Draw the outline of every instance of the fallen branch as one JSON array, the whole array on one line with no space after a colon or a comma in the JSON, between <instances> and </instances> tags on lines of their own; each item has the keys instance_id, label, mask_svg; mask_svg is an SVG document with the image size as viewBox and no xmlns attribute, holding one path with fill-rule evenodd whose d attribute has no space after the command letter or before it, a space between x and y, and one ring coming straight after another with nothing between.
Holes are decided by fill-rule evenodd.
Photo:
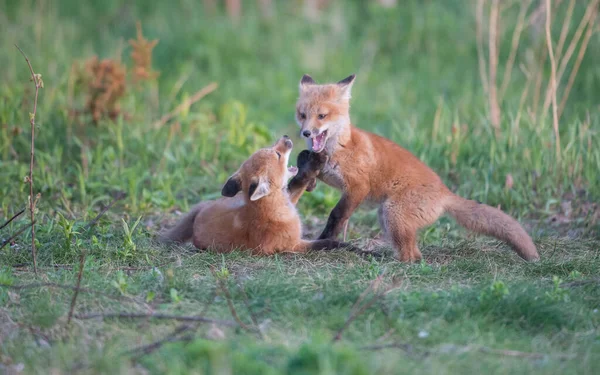
<instances>
[{"instance_id":1,"label":"fallen branch","mask_svg":"<svg viewBox=\"0 0 600 375\"><path fill-rule=\"evenodd\" d=\"M169 320L193 322L212 323L225 326L233 327L237 327L239 324L233 321L215 319L202 316L191 316L175 315L156 313L152 313L148 314L144 313L121 313L117 312L115 313L101 313L79 314L75 314L74 317L81 320L86 320L98 318L107 319L150 319Z\"/></svg>"},{"instance_id":2,"label":"fallen branch","mask_svg":"<svg viewBox=\"0 0 600 375\"><path fill-rule=\"evenodd\" d=\"M29 114L31 130L30 164L28 181L30 189L29 200L31 227L31 249L34 268L34 272L37 276L37 261L35 243L35 208L39 195L34 198L33 191L33 176L35 141L35 121L39 89L43 87L43 82L41 78L41 74L35 74L31 64L28 58L18 45L15 44L16 48L20 51L28 64L32 79L35 85L35 95L33 112Z\"/></svg>"},{"instance_id":3,"label":"fallen branch","mask_svg":"<svg viewBox=\"0 0 600 375\"><path fill-rule=\"evenodd\" d=\"M23 209L14 215L7 221L1 226L0 225L0 230L1 230L11 223L11 222L23 213L25 212L25 209Z\"/></svg>"},{"instance_id":4,"label":"fallen branch","mask_svg":"<svg viewBox=\"0 0 600 375\"><path fill-rule=\"evenodd\" d=\"M83 250L80 257L80 267L78 275L77 282L74 293L71 303L70 307L67 321L67 325L69 325L71 321L73 314L76 302L77 297L80 289L81 280L84 267L86 253L85 250Z\"/></svg>"},{"instance_id":5,"label":"fallen branch","mask_svg":"<svg viewBox=\"0 0 600 375\"><path fill-rule=\"evenodd\" d=\"M218 83L214 82L203 88L191 97L187 99L182 103L176 107L173 111L165 115L159 120L154 123L153 126L156 130L163 126L178 114L192 105L207 95L214 91L218 88Z\"/></svg>"},{"instance_id":6,"label":"fallen branch","mask_svg":"<svg viewBox=\"0 0 600 375\"><path fill-rule=\"evenodd\" d=\"M11 242L22 233L30 227L32 227L35 223L35 221L32 222L22 227L12 236L8 239L3 242L0 246L0 250L1 249L5 246ZM36 270L36 265L34 260L34 270Z\"/></svg>"}]
</instances>

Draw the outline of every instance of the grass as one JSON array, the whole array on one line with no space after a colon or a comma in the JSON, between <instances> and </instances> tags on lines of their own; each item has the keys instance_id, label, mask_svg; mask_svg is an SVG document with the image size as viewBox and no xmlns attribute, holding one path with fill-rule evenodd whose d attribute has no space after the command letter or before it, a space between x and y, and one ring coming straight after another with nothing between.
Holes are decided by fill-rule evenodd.
<instances>
[{"instance_id":1,"label":"grass","mask_svg":"<svg viewBox=\"0 0 600 375\"><path fill-rule=\"evenodd\" d=\"M1 49L0 58L0 223L27 207L30 139L29 119L34 93L27 66L13 44L20 45L44 80L37 107L34 191L42 193L37 208L36 241L39 275L33 275L28 230L0 251L0 284L0 309L0 367L3 371L121 373L399 373L598 373L600 353L598 271L600 267L599 245L600 115L596 94L600 88L599 38L592 35L560 120L560 163L556 154L552 116L535 107L533 74L543 74L543 94L550 75L549 62L533 70L546 43L544 30L530 26L522 34L510 82L500 103L501 118L498 135L488 119L488 100L480 79L475 32L475 5L461 1L427 2L407 1L397 8L385 9L371 2L333 2L317 20L302 16L298 2L277 3L276 18L263 20L255 8L247 7L237 27L221 11L209 18L197 2L156 3L107 1L100 3L60 0L11 2L0 0ZM456 193L502 208L522 221L534 238L543 261L527 265L496 240L472 237L445 218L421 233L420 243L426 262L410 265L395 262L384 245L382 261L340 252L255 258L240 251L225 255L193 252L189 247L167 247L154 243L153 234L198 200L218 198L221 185L250 153L286 133L294 137L296 154L303 148L292 119L298 81L307 72L319 81L334 81L356 72L351 114L356 125L393 139L432 166ZM136 84L130 81L120 104L123 115L95 123L89 115L73 116L86 107L86 88L76 80L73 64L93 57L116 59L132 70L128 40L135 37L138 19L148 40L160 39L153 52L152 68L160 73L157 79ZM81 315L101 312L156 313L234 320L227 296L219 286L224 284L239 319L251 329L168 320L128 319L81 319ZM315 192L304 195L298 206L310 238L319 232L340 194L320 184ZM376 213L368 204L352 216L348 236L360 246L370 247L378 232ZM519 5L502 7L497 77L504 77ZM381 291L392 288L349 324L338 342L331 341L346 321L354 304L379 275ZM31 283L76 284L82 250L86 257L81 286L104 294L78 293L73 321L66 325L73 290L53 287L14 288ZM213 81L219 88L157 128L153 124ZM29 222L24 214L0 231L2 241ZM551 34L558 41L568 1L558 7ZM586 8L577 2L567 44ZM134 349L171 337L170 341L146 354ZM114 202L108 211L89 227L100 211ZM560 82L557 94L559 102L566 82Z\"/></svg>"}]
</instances>

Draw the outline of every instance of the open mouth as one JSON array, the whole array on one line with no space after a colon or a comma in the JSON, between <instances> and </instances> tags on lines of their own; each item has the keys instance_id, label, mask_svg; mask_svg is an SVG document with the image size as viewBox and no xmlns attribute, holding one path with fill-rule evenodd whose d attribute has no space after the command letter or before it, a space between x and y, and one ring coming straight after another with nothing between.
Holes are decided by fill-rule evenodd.
<instances>
[{"instance_id":1,"label":"open mouth","mask_svg":"<svg viewBox=\"0 0 600 375\"><path fill-rule=\"evenodd\" d=\"M325 147L325 146L327 139L328 134L327 130L325 130L318 135L312 138L312 150L317 153L322 152Z\"/></svg>"}]
</instances>

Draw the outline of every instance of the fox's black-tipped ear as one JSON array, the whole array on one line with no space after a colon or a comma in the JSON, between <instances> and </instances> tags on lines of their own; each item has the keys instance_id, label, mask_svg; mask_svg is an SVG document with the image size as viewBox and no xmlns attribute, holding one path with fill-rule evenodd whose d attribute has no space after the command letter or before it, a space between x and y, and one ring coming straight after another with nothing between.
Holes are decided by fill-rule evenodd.
<instances>
[{"instance_id":1,"label":"fox's black-tipped ear","mask_svg":"<svg viewBox=\"0 0 600 375\"><path fill-rule=\"evenodd\" d=\"M223 187L221 193L223 196L228 197L234 197L242 188L241 180L240 179L239 175L235 174L234 175L230 177Z\"/></svg>"},{"instance_id":2,"label":"fox's black-tipped ear","mask_svg":"<svg viewBox=\"0 0 600 375\"><path fill-rule=\"evenodd\" d=\"M310 75L306 74L304 74L300 82L301 85L310 84L316 84L316 83L312 77Z\"/></svg>"},{"instance_id":3,"label":"fox's black-tipped ear","mask_svg":"<svg viewBox=\"0 0 600 375\"><path fill-rule=\"evenodd\" d=\"M355 78L355 74L353 74L338 82L337 84L340 89L340 97L345 100L349 100L351 97L351 91Z\"/></svg>"},{"instance_id":4,"label":"fox's black-tipped ear","mask_svg":"<svg viewBox=\"0 0 600 375\"><path fill-rule=\"evenodd\" d=\"M252 182L249 188L249 198L252 202L262 198L270 193L270 187L268 182L264 178L259 178L259 180Z\"/></svg>"},{"instance_id":5,"label":"fox's black-tipped ear","mask_svg":"<svg viewBox=\"0 0 600 375\"><path fill-rule=\"evenodd\" d=\"M356 76L357 75L353 74L338 82L337 84L343 86L350 84L352 84Z\"/></svg>"}]
</instances>

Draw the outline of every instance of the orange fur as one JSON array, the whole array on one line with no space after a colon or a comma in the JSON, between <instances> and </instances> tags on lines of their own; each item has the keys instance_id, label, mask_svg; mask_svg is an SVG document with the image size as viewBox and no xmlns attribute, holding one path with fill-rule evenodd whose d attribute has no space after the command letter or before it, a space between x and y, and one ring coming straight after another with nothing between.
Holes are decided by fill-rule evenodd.
<instances>
[{"instance_id":1,"label":"orange fur","mask_svg":"<svg viewBox=\"0 0 600 375\"><path fill-rule=\"evenodd\" d=\"M417 245L417 230L431 224L447 211L462 225L471 230L498 238L509 243L519 256L527 260L540 259L536 248L529 236L517 221L495 208L459 197L451 192L444 184L439 176L410 152L389 140L351 125L349 113L349 103L354 76L349 77L335 84L318 85L308 76L304 76L300 83L300 94L296 109L296 119L309 147L313 152L324 153L329 156L329 161L321 171L319 179L343 191L342 198L331 213L327 225L320 238L336 238L353 212L366 198L380 203L379 214L380 224L395 248L399 261L417 261L422 257Z\"/></svg>"},{"instance_id":2,"label":"orange fur","mask_svg":"<svg viewBox=\"0 0 600 375\"><path fill-rule=\"evenodd\" d=\"M312 249L329 249L347 246L345 244L330 240L314 241L301 240L302 231L300 219L287 191L287 181L296 171L286 166L293 146L288 137L284 135L273 147L258 150L232 175L223 188L222 193L225 197L212 201L199 203L170 230L160 235L161 240L165 242L184 242L191 241L199 249L212 248L219 252L228 252L236 248L250 249L256 254L266 255L282 252L305 252ZM299 181L298 187L292 192L298 199L309 182Z\"/></svg>"}]
</instances>

